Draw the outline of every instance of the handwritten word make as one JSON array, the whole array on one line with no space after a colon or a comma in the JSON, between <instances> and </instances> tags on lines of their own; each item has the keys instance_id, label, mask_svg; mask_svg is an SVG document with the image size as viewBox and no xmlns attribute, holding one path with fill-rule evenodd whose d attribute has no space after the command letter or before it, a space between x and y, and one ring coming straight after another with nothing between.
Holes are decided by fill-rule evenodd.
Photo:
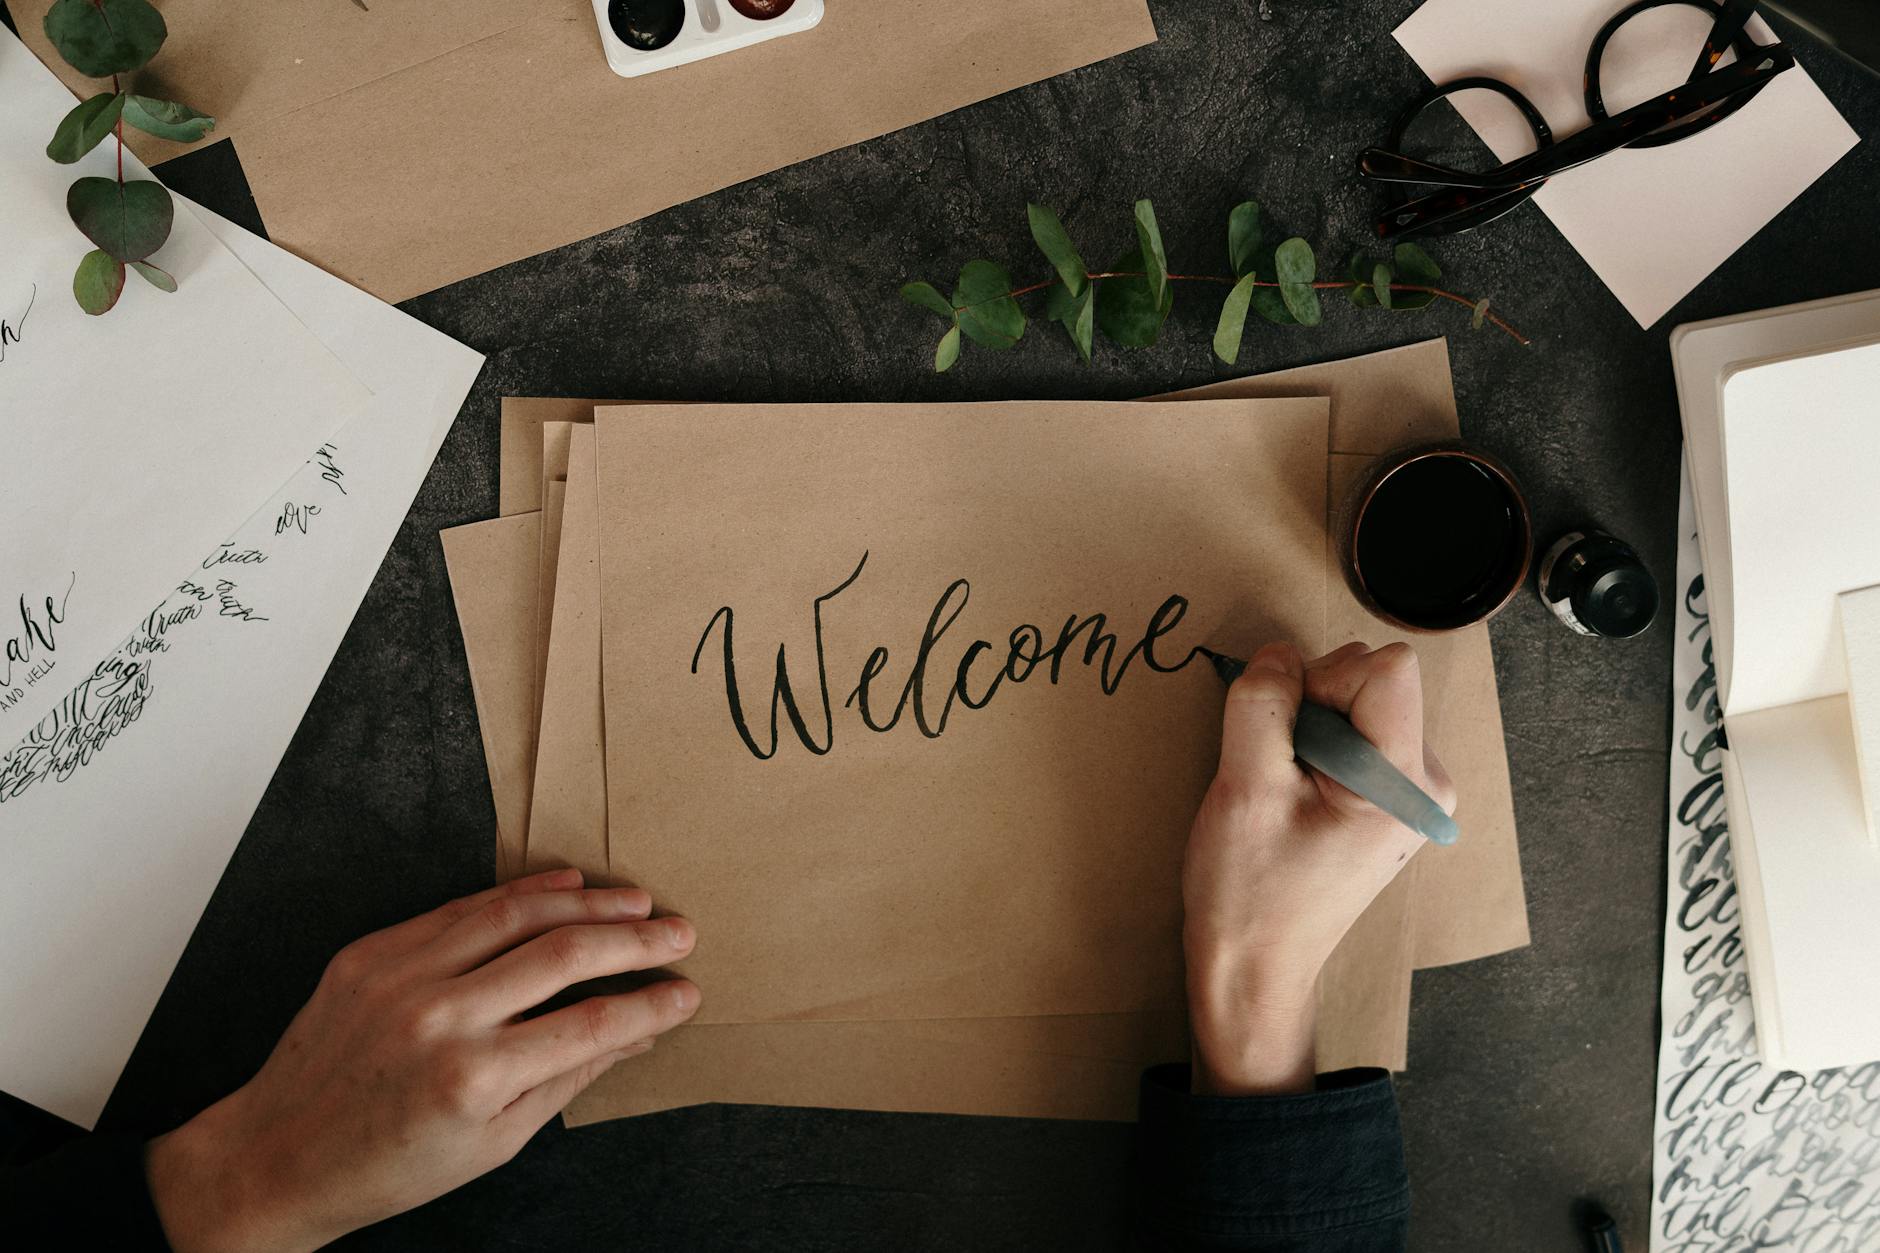
<instances>
[{"instance_id":1,"label":"handwritten word make","mask_svg":"<svg viewBox=\"0 0 1880 1253\"><path fill-rule=\"evenodd\" d=\"M1103 694L1114 696L1136 657L1153 673L1177 673L1202 653L1195 647L1174 660L1158 652L1156 643L1174 631L1190 607L1187 598L1171 594L1150 616L1139 636L1118 654L1120 640L1103 613L1071 614L1054 634L1027 622L1014 627L1001 645L981 638L970 643L952 670L930 675L936 647L966 608L972 591L967 579L952 580L940 594L913 649L913 658L897 692L881 681L896 659L887 645L870 651L841 707L854 709L868 732L889 733L909 714L923 737L939 738L956 704L975 711L987 707L1006 683L1021 684L1039 674L1056 686L1068 662L1094 670ZM814 706L807 715L798 693L808 685L801 676L793 677L785 645L778 645L769 684L769 717L764 739L753 732L737 667L733 606L722 606L710 617L694 651L690 671L696 675L715 631L720 635L726 706L732 724L745 746L759 761L773 758L780 747L779 713L786 715L797 739L811 754L826 755L835 743L835 724L823 632L824 610L860 578L869 558L865 552L852 573L810 605L815 645Z\"/></svg>"}]
</instances>

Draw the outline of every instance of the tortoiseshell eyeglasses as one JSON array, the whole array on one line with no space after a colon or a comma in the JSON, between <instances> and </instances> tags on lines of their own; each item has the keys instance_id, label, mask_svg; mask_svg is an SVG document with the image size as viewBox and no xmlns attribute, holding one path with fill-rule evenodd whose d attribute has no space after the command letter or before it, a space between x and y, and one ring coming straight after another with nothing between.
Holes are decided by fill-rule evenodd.
<instances>
[{"instance_id":1,"label":"tortoiseshell eyeglasses","mask_svg":"<svg viewBox=\"0 0 1880 1253\"><path fill-rule=\"evenodd\" d=\"M1386 146L1367 148L1356 160L1362 178L1391 185L1391 203L1375 223L1378 235L1389 240L1458 233L1489 223L1525 203L1551 177L1622 148L1644 149L1678 142L1717 124L1749 102L1773 77L1794 66L1793 56L1785 43L1757 44L1744 28L1756 7L1755 0L1636 0L1602 25L1587 54L1584 81L1585 108L1593 124L1558 142L1540 111L1513 86L1490 77L1468 77L1438 87L1407 108L1394 123ZM1716 15L1687 82L1610 116L1601 93L1600 62L1619 29L1643 12L1675 5L1695 7ZM1473 172L1420 160L1402 152L1409 127L1426 110L1451 94L1478 89L1495 92L1515 106L1534 136L1535 152L1485 171ZM1420 185L1437 189L1412 197L1403 186ZM1726 51L1734 51L1734 62L1719 67Z\"/></svg>"}]
</instances>

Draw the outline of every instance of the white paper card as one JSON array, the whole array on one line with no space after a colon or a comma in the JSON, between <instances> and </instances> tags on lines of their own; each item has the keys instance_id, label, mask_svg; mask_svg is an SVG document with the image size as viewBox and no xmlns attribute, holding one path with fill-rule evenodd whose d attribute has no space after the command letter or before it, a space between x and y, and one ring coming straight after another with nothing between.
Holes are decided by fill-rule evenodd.
<instances>
[{"instance_id":1,"label":"white paper card","mask_svg":"<svg viewBox=\"0 0 1880 1253\"><path fill-rule=\"evenodd\" d=\"M1847 675L1836 604L1839 593L1880 582L1880 508L1875 507L1873 484L1880 473L1880 342L1768 362L1731 371L1722 384L1722 431L1734 586L1734 639L1728 715L1847 692Z\"/></svg>"},{"instance_id":2,"label":"white paper card","mask_svg":"<svg viewBox=\"0 0 1880 1253\"><path fill-rule=\"evenodd\" d=\"M1738 891L1739 860L1724 798L1708 572L1701 564L1691 482L1687 472L1681 505L1673 667L1668 881L1654 1134L1650 1253L1720 1253L1738 1249L1857 1250L1880 1248L1880 1141L1872 1134L1880 1115L1880 1064L1807 1075L1759 1062L1744 933L1747 881ZM1866 999L1863 970L1844 987L1848 999Z\"/></svg>"},{"instance_id":3,"label":"white paper card","mask_svg":"<svg viewBox=\"0 0 1880 1253\"><path fill-rule=\"evenodd\" d=\"M131 637L0 763L0 988L0 1088L87 1127L92 1127L482 364L482 356L203 209L201 219L376 392L365 410L342 427L229 542L169 573L170 597L143 617Z\"/></svg>"},{"instance_id":4,"label":"white paper card","mask_svg":"<svg viewBox=\"0 0 1880 1253\"><path fill-rule=\"evenodd\" d=\"M133 274L115 310L96 318L83 313L71 295L74 268L91 246L67 216L66 192L77 176L114 176L116 152L109 140L74 167L48 160L44 146L75 99L9 31L0 32L0 242L0 346L0 484L0 743L17 740L123 638L126 627L170 591L177 571L232 533L370 396L366 388L197 218L179 209L169 241L151 258L177 278L179 292L164 294ZM126 154L126 176L148 173Z\"/></svg>"},{"instance_id":5,"label":"white paper card","mask_svg":"<svg viewBox=\"0 0 1880 1253\"><path fill-rule=\"evenodd\" d=\"M1856 144L1858 138L1800 65L1781 74L1732 117L1682 142L1647 150L1621 150L1554 178L1532 198L1638 322L1649 327ZM1400 44L1437 85L1472 75L1492 76L1517 88L1540 110L1558 140L1589 125L1581 86L1587 53L1601 26L1624 6L1621 0L1428 0L1393 33ZM1615 35L1601 69L1606 107L1614 113L1671 88L1688 76L1710 26L1709 16L1686 4L1641 13ZM1471 91L1451 97L1457 109L1500 161L1511 160L1533 150L1533 135L1512 106L1488 92ZM1758 18L1747 28L1758 43L1771 43L1775 34Z\"/></svg>"}]
</instances>

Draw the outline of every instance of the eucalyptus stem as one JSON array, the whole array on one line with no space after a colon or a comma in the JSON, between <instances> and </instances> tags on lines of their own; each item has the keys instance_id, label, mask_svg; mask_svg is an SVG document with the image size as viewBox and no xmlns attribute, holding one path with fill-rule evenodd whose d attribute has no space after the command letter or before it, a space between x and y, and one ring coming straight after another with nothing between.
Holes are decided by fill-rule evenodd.
<instances>
[{"instance_id":1,"label":"eucalyptus stem","mask_svg":"<svg viewBox=\"0 0 1880 1253\"><path fill-rule=\"evenodd\" d=\"M1433 286L1393 282L1386 285L1390 291L1421 292L1457 303L1473 311L1478 303L1459 293ZM959 310L976 308L1003 299L1013 299L1048 289L1061 281L1055 278L1022 287L966 305L956 306ZM1484 319L1503 331L1522 346L1530 346L1532 341L1496 313L1484 310ZM1170 281L1204 282L1232 286L1239 280L1230 277L1214 275L1196 275L1171 273L1165 276ZM1085 279L1092 281L1108 279L1148 278L1145 271L1086 272ZM1348 290L1371 286L1351 280L1333 281L1313 281L1309 286L1318 290ZM1281 283L1264 281L1255 278L1251 286L1278 289Z\"/></svg>"},{"instance_id":2,"label":"eucalyptus stem","mask_svg":"<svg viewBox=\"0 0 1880 1253\"><path fill-rule=\"evenodd\" d=\"M1018 299L1045 291L1045 318L1063 326L1084 361L1092 358L1096 333L1128 348L1154 345L1172 309L1176 283L1207 283L1231 288L1221 307L1213 342L1215 354L1229 366L1238 362L1249 314L1278 325L1318 326L1323 318L1320 291L1346 291L1355 306L1407 312L1422 309L1440 299L1470 309L1475 328L1491 324L1521 346L1532 342L1488 305L1439 285L1440 267L1415 244L1398 244L1389 260L1353 253L1346 278L1319 278L1315 253L1303 238L1293 237L1265 247L1258 205L1242 202L1229 214L1227 236L1230 275L1171 272L1151 202L1140 200L1134 210L1136 245L1106 269L1088 267L1054 213L1041 205L1027 206L1033 238L1055 272L1053 278L1020 286L995 262L973 259L962 268L951 298L926 282L911 282L900 288L903 298L944 318L948 327L935 352L935 370L945 371L959 359L965 339L994 350L1010 349L1022 338L1028 318Z\"/></svg>"}]
</instances>

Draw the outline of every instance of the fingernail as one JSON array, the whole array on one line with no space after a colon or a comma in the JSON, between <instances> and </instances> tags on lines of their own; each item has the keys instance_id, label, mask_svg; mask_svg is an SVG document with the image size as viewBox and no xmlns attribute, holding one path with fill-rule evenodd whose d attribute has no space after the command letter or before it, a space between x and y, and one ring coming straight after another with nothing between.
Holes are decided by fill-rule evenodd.
<instances>
[{"instance_id":1,"label":"fingernail","mask_svg":"<svg viewBox=\"0 0 1880 1253\"><path fill-rule=\"evenodd\" d=\"M642 888L613 889L605 898L610 911L627 920L635 920L647 917L651 909L650 895Z\"/></svg>"},{"instance_id":2,"label":"fingernail","mask_svg":"<svg viewBox=\"0 0 1880 1253\"><path fill-rule=\"evenodd\" d=\"M1297 678L1303 675L1303 657L1291 643L1280 642L1266 645L1257 651L1248 666Z\"/></svg>"},{"instance_id":3,"label":"fingernail","mask_svg":"<svg viewBox=\"0 0 1880 1253\"><path fill-rule=\"evenodd\" d=\"M689 982L680 980L673 980L666 983L667 995L673 1008L682 1013L690 1013L699 1002L698 988Z\"/></svg>"},{"instance_id":4,"label":"fingernail","mask_svg":"<svg viewBox=\"0 0 1880 1253\"><path fill-rule=\"evenodd\" d=\"M549 886L556 888L571 888L580 886L583 878L582 872L576 868L564 868L546 873L543 877L542 881Z\"/></svg>"},{"instance_id":5,"label":"fingernail","mask_svg":"<svg viewBox=\"0 0 1880 1253\"><path fill-rule=\"evenodd\" d=\"M670 918L664 921L663 929L667 944L676 949L684 949L690 947L694 939L694 931L690 923L682 918Z\"/></svg>"}]
</instances>

